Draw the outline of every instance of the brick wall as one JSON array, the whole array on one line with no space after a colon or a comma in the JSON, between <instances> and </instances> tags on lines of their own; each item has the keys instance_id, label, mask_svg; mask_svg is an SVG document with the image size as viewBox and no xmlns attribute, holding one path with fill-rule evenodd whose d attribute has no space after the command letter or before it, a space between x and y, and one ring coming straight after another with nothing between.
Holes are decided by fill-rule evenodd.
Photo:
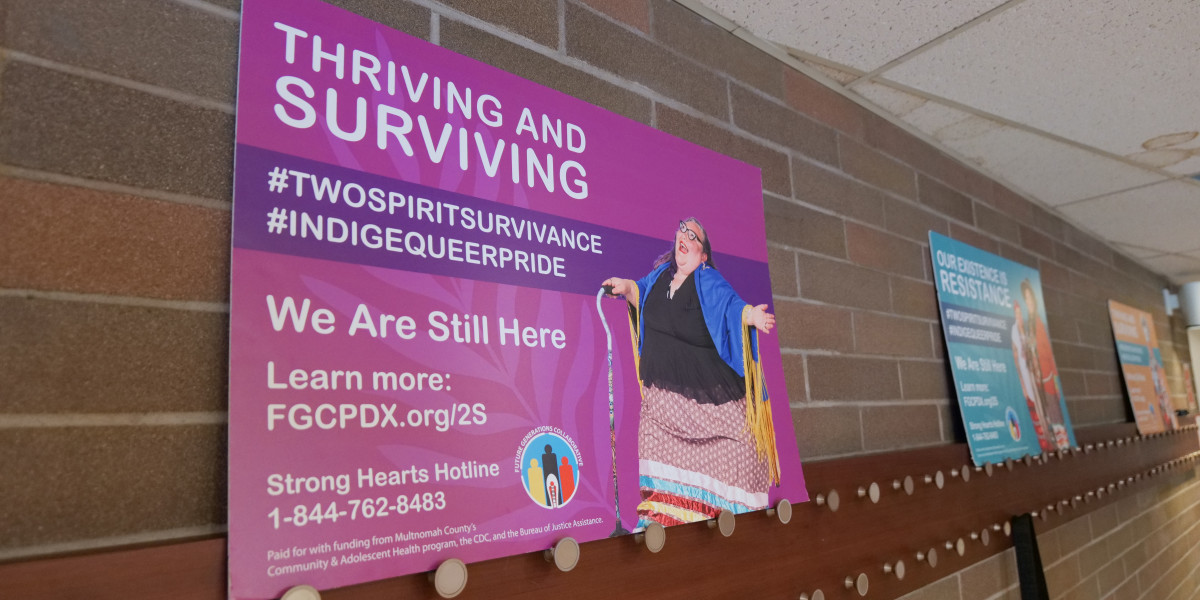
<instances>
[{"instance_id":1,"label":"brick wall","mask_svg":"<svg viewBox=\"0 0 1200 600\"><path fill-rule=\"evenodd\" d=\"M0 496L0 559L222 532L225 512L225 449L229 226L239 2L235 0L0 0L0 458ZM1051 335L1076 426L1128 420L1105 304L1110 297L1154 313L1174 390L1181 394L1180 361L1187 358L1185 331L1161 309L1164 280L1032 202L677 4L663 0L392 1L339 0L349 10L762 168L772 277L796 430L804 460L963 441L945 364L926 237L931 229L1041 270ZM1089 547L1065 548L1053 570ZM1193 533L1168 525L1174 544ZM1162 490L1166 495L1192 493L1187 486Z\"/></svg>"},{"instance_id":2,"label":"brick wall","mask_svg":"<svg viewBox=\"0 0 1200 600\"><path fill-rule=\"evenodd\" d=\"M1052 598L1066 600L1131 600L1141 598L1157 600L1188 600L1200 597L1200 482L1193 473L1185 473L1159 488L1130 496L1038 536L1039 552L1043 560L1048 589ZM899 600L1016 600L1021 598L1014 549L1004 552L905 596Z\"/></svg>"}]
</instances>

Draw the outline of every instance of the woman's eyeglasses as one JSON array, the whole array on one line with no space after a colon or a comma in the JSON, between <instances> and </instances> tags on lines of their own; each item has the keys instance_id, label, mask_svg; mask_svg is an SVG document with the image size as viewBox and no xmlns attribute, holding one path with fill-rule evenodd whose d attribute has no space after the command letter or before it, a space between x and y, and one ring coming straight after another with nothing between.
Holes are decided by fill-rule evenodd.
<instances>
[{"instance_id":1,"label":"woman's eyeglasses","mask_svg":"<svg viewBox=\"0 0 1200 600\"><path fill-rule=\"evenodd\" d=\"M679 231L686 234L687 238L692 241L697 241L699 236L694 231L687 227L686 222L681 220L679 223Z\"/></svg>"}]
</instances>

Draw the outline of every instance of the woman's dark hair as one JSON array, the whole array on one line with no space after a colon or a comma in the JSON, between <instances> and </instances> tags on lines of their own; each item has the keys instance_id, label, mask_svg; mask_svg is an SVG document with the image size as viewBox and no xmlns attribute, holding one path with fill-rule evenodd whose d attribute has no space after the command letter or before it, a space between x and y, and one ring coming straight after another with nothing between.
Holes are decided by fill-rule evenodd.
<instances>
[{"instance_id":1,"label":"woman's dark hair","mask_svg":"<svg viewBox=\"0 0 1200 600\"><path fill-rule=\"evenodd\" d=\"M703 225L694 217L690 217L684 220L684 223L694 223L700 230L703 235L702 250L707 256L705 264L712 268L716 268L711 248L709 235ZM670 275L673 277L677 270L677 265L673 259L676 245L673 240L671 248L658 257L654 262L651 268L653 270L664 264L669 264L668 270Z\"/></svg>"},{"instance_id":2,"label":"woman's dark hair","mask_svg":"<svg viewBox=\"0 0 1200 600\"><path fill-rule=\"evenodd\" d=\"M1020 284L1021 295L1030 294L1036 296L1033 289L1032 285L1029 279L1024 279Z\"/></svg>"},{"instance_id":3,"label":"woman's dark hair","mask_svg":"<svg viewBox=\"0 0 1200 600\"><path fill-rule=\"evenodd\" d=\"M1034 304L1028 307L1031 318L1031 324L1034 315L1038 314L1038 308L1036 304L1036 294L1029 279L1025 279L1020 283L1020 288L1022 296L1028 294L1035 297Z\"/></svg>"}]
</instances>

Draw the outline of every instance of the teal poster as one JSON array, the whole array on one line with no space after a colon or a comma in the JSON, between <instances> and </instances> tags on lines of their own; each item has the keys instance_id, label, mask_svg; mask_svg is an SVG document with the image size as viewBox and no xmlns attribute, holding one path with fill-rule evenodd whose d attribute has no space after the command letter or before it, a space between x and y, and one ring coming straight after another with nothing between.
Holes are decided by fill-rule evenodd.
<instances>
[{"instance_id":1,"label":"teal poster","mask_svg":"<svg viewBox=\"0 0 1200 600\"><path fill-rule=\"evenodd\" d=\"M943 333L967 439L974 464L979 465L1074 447L1075 440L1051 346L1039 271L930 231L930 247Z\"/></svg>"}]
</instances>

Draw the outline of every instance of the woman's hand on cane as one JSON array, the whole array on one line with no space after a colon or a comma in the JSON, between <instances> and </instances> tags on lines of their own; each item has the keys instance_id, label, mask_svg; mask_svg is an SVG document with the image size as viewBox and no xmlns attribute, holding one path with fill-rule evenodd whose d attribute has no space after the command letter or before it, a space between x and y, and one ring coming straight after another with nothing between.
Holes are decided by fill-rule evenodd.
<instances>
[{"instance_id":1,"label":"woman's hand on cane","mask_svg":"<svg viewBox=\"0 0 1200 600\"><path fill-rule=\"evenodd\" d=\"M604 286L608 286L612 287L611 296L624 296L631 292L631 287L634 283L630 280L616 277L608 278L601 284Z\"/></svg>"}]
</instances>

